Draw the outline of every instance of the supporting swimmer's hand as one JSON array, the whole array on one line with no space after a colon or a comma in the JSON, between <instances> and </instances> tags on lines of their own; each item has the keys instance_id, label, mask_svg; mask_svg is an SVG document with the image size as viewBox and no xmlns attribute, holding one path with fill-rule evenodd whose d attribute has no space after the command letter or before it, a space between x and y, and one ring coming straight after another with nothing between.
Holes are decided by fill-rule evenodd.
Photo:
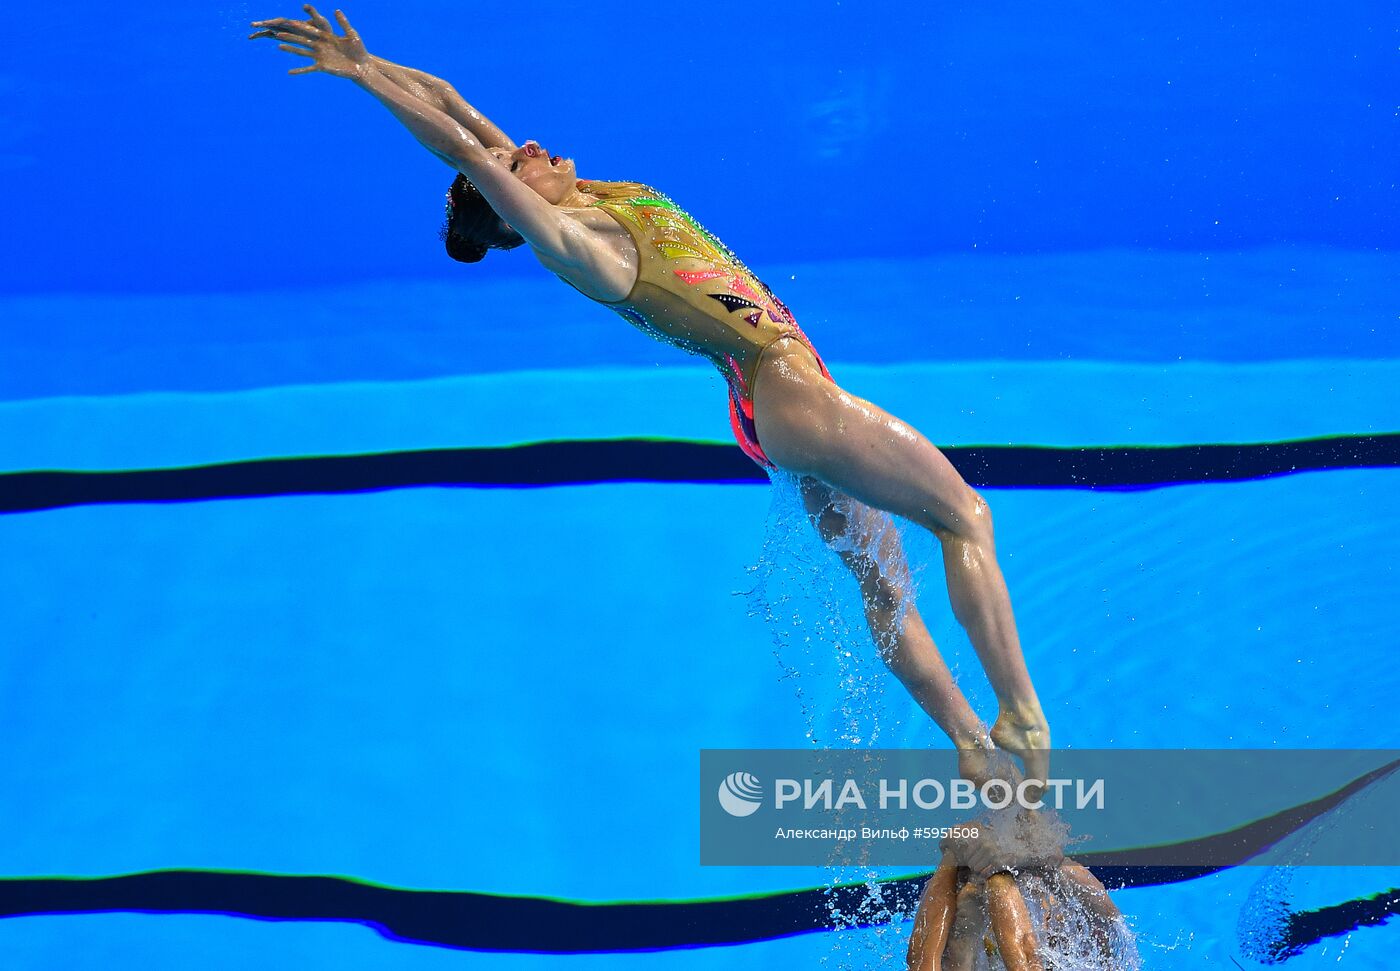
<instances>
[{"instance_id":1,"label":"supporting swimmer's hand","mask_svg":"<svg viewBox=\"0 0 1400 971\"><path fill-rule=\"evenodd\" d=\"M339 9L334 14L344 32L343 36L337 35L331 22L308 4L304 6L310 20L300 21L282 18L253 22L252 26L262 29L250 35L249 39L266 37L281 41L279 48L288 52L313 59L312 65L289 70L288 74L301 74L319 71L337 77L359 80L371 69L372 60L359 36Z\"/></svg>"},{"instance_id":2,"label":"supporting swimmer's hand","mask_svg":"<svg viewBox=\"0 0 1400 971\"><path fill-rule=\"evenodd\" d=\"M977 880L984 881L990 876L999 872L1012 872L1026 863L1009 850L989 831L983 831L980 827L977 838L962 837L946 839L942 845L944 853L951 856L959 866L967 868Z\"/></svg>"},{"instance_id":3,"label":"supporting swimmer's hand","mask_svg":"<svg viewBox=\"0 0 1400 971\"><path fill-rule=\"evenodd\" d=\"M1014 813L1003 812L977 822L976 836L951 837L943 841L942 848L960 866L967 867L978 880L985 880L997 872L1014 872L1023 868L1057 868L1064 860L1060 834L1048 826L1042 814L1027 811Z\"/></svg>"}]
</instances>

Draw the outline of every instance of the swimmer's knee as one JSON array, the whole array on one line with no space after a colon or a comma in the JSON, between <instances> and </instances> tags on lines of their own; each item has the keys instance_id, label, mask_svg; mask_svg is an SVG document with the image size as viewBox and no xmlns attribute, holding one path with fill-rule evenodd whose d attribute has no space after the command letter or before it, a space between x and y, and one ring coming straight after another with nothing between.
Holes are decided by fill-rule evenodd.
<instances>
[{"instance_id":1,"label":"swimmer's knee","mask_svg":"<svg viewBox=\"0 0 1400 971\"><path fill-rule=\"evenodd\" d=\"M981 494L969 486L964 486L965 490L947 521L935 523L932 530L940 541L955 539L990 545L994 542L994 527L990 505Z\"/></svg>"},{"instance_id":2,"label":"swimmer's knee","mask_svg":"<svg viewBox=\"0 0 1400 971\"><path fill-rule=\"evenodd\" d=\"M809 502L807 506L808 518L825 544L839 552L842 539L845 535L850 522L845 513L834 504L828 501L823 504Z\"/></svg>"},{"instance_id":3,"label":"swimmer's knee","mask_svg":"<svg viewBox=\"0 0 1400 971\"><path fill-rule=\"evenodd\" d=\"M876 591L865 597L867 620L874 626L897 633L901 625L906 612L904 592L893 585L882 583Z\"/></svg>"}]
</instances>

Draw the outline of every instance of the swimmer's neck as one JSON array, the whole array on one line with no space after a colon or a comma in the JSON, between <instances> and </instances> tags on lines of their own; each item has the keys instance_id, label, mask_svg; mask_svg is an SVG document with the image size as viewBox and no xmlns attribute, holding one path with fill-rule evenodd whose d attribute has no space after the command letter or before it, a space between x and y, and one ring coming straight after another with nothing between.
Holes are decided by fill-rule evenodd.
<instances>
[{"instance_id":1,"label":"swimmer's neck","mask_svg":"<svg viewBox=\"0 0 1400 971\"><path fill-rule=\"evenodd\" d=\"M569 191L556 205L563 209L586 208L601 200L601 197L583 190L578 186L593 181L585 179L577 179L574 186Z\"/></svg>"}]
</instances>

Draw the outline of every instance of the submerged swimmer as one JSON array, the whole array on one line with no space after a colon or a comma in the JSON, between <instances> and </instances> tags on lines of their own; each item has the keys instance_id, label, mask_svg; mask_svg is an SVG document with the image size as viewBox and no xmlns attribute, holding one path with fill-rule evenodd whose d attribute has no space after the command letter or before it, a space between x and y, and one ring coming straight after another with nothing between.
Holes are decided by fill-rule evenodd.
<instances>
[{"instance_id":1,"label":"submerged swimmer","mask_svg":"<svg viewBox=\"0 0 1400 971\"><path fill-rule=\"evenodd\" d=\"M986 863L986 847L973 844L947 847L939 868L927 881L914 921L907 957L908 971L973 971L978 965L978 953L999 957L1007 971L1047 971L1047 962L1042 958L1037 939L1044 939L1048 956L1071 956L1073 967L1115 967L1114 934L1122 916L1099 880L1085 866L1063 856L1038 860L1024 868L1035 906L1034 916L1014 876L999 864Z\"/></svg>"},{"instance_id":2,"label":"submerged swimmer","mask_svg":"<svg viewBox=\"0 0 1400 971\"><path fill-rule=\"evenodd\" d=\"M519 145L473 108L444 80L371 56L343 14L335 11L343 34L309 5L307 20L275 19L255 22L253 38L273 38L284 51L312 59L289 74L320 72L353 81L384 104L427 149L459 173L449 193L448 253L462 262L476 262L490 249L527 245L540 263L587 297L608 306L654 337L705 357L718 367L729 383L731 424L738 443L762 467L795 475L812 522L857 577L868 622L886 663L959 749L966 774L978 774L990 742L1021 757L1029 779L1047 779L1050 732L1022 654L1008 593L997 562L989 507L934 445L911 426L839 387L785 305L713 236L662 194L642 184L579 179L572 159L549 154L535 140ZM959 690L906 590L904 556L889 516L894 513L933 532L941 546L952 610L972 643L998 699L999 711L989 734ZM547 95L552 79L541 66L527 63L511 74Z\"/></svg>"}]
</instances>

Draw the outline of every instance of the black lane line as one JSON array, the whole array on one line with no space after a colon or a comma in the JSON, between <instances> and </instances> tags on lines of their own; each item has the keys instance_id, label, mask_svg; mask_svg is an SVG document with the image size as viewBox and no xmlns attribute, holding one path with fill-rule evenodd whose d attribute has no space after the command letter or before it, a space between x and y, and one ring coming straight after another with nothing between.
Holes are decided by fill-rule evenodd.
<instances>
[{"instance_id":1,"label":"black lane line","mask_svg":"<svg viewBox=\"0 0 1400 971\"><path fill-rule=\"evenodd\" d=\"M25 471L0 474L0 512L23 512L93 504L171 502L315 494L354 493L423 486L492 487L534 487L619 482L767 483L766 474L733 445L644 439L545 442L511 446L248 460L200 466L121 471ZM1233 445L1131 446L1071 448L1032 446L955 446L944 450L960 473L974 486L992 488L1144 489L1180 484L1249 480L1309 471L1400 466L1400 433Z\"/></svg>"},{"instance_id":2,"label":"black lane line","mask_svg":"<svg viewBox=\"0 0 1400 971\"><path fill-rule=\"evenodd\" d=\"M872 906L864 884L725 899L662 902L582 903L548 898L389 888L338 877L211 871L159 871L104 878L9 878L0 880L0 917L101 912L215 913L269 920L331 920L361 923L394 940L468 950L550 953L629 952L750 943L827 929L833 905L864 923L888 922L887 909L911 914L929 874L885 880L883 901ZM1164 849L1079 855L1079 859L1112 889L1185 881L1247 861L1400 766L1399 760L1360 777L1335 792L1227 833L1181 844L1228 852L1230 862L1215 867L1172 867L1154 863Z\"/></svg>"},{"instance_id":3,"label":"black lane line","mask_svg":"<svg viewBox=\"0 0 1400 971\"><path fill-rule=\"evenodd\" d=\"M1078 855L1076 859L1091 869L1109 890L1139 886L1143 874L1152 874L1154 883L1168 883L1206 875L1241 864L1266 851L1332 809L1400 769L1400 760L1395 760L1362 775L1331 793L1225 832L1174 845L1106 851ZM1220 859L1222 865L1207 867L1179 867L1166 862L1181 855L1187 845L1193 857ZM1169 879L1174 872L1180 872L1179 879Z\"/></svg>"}]
</instances>

